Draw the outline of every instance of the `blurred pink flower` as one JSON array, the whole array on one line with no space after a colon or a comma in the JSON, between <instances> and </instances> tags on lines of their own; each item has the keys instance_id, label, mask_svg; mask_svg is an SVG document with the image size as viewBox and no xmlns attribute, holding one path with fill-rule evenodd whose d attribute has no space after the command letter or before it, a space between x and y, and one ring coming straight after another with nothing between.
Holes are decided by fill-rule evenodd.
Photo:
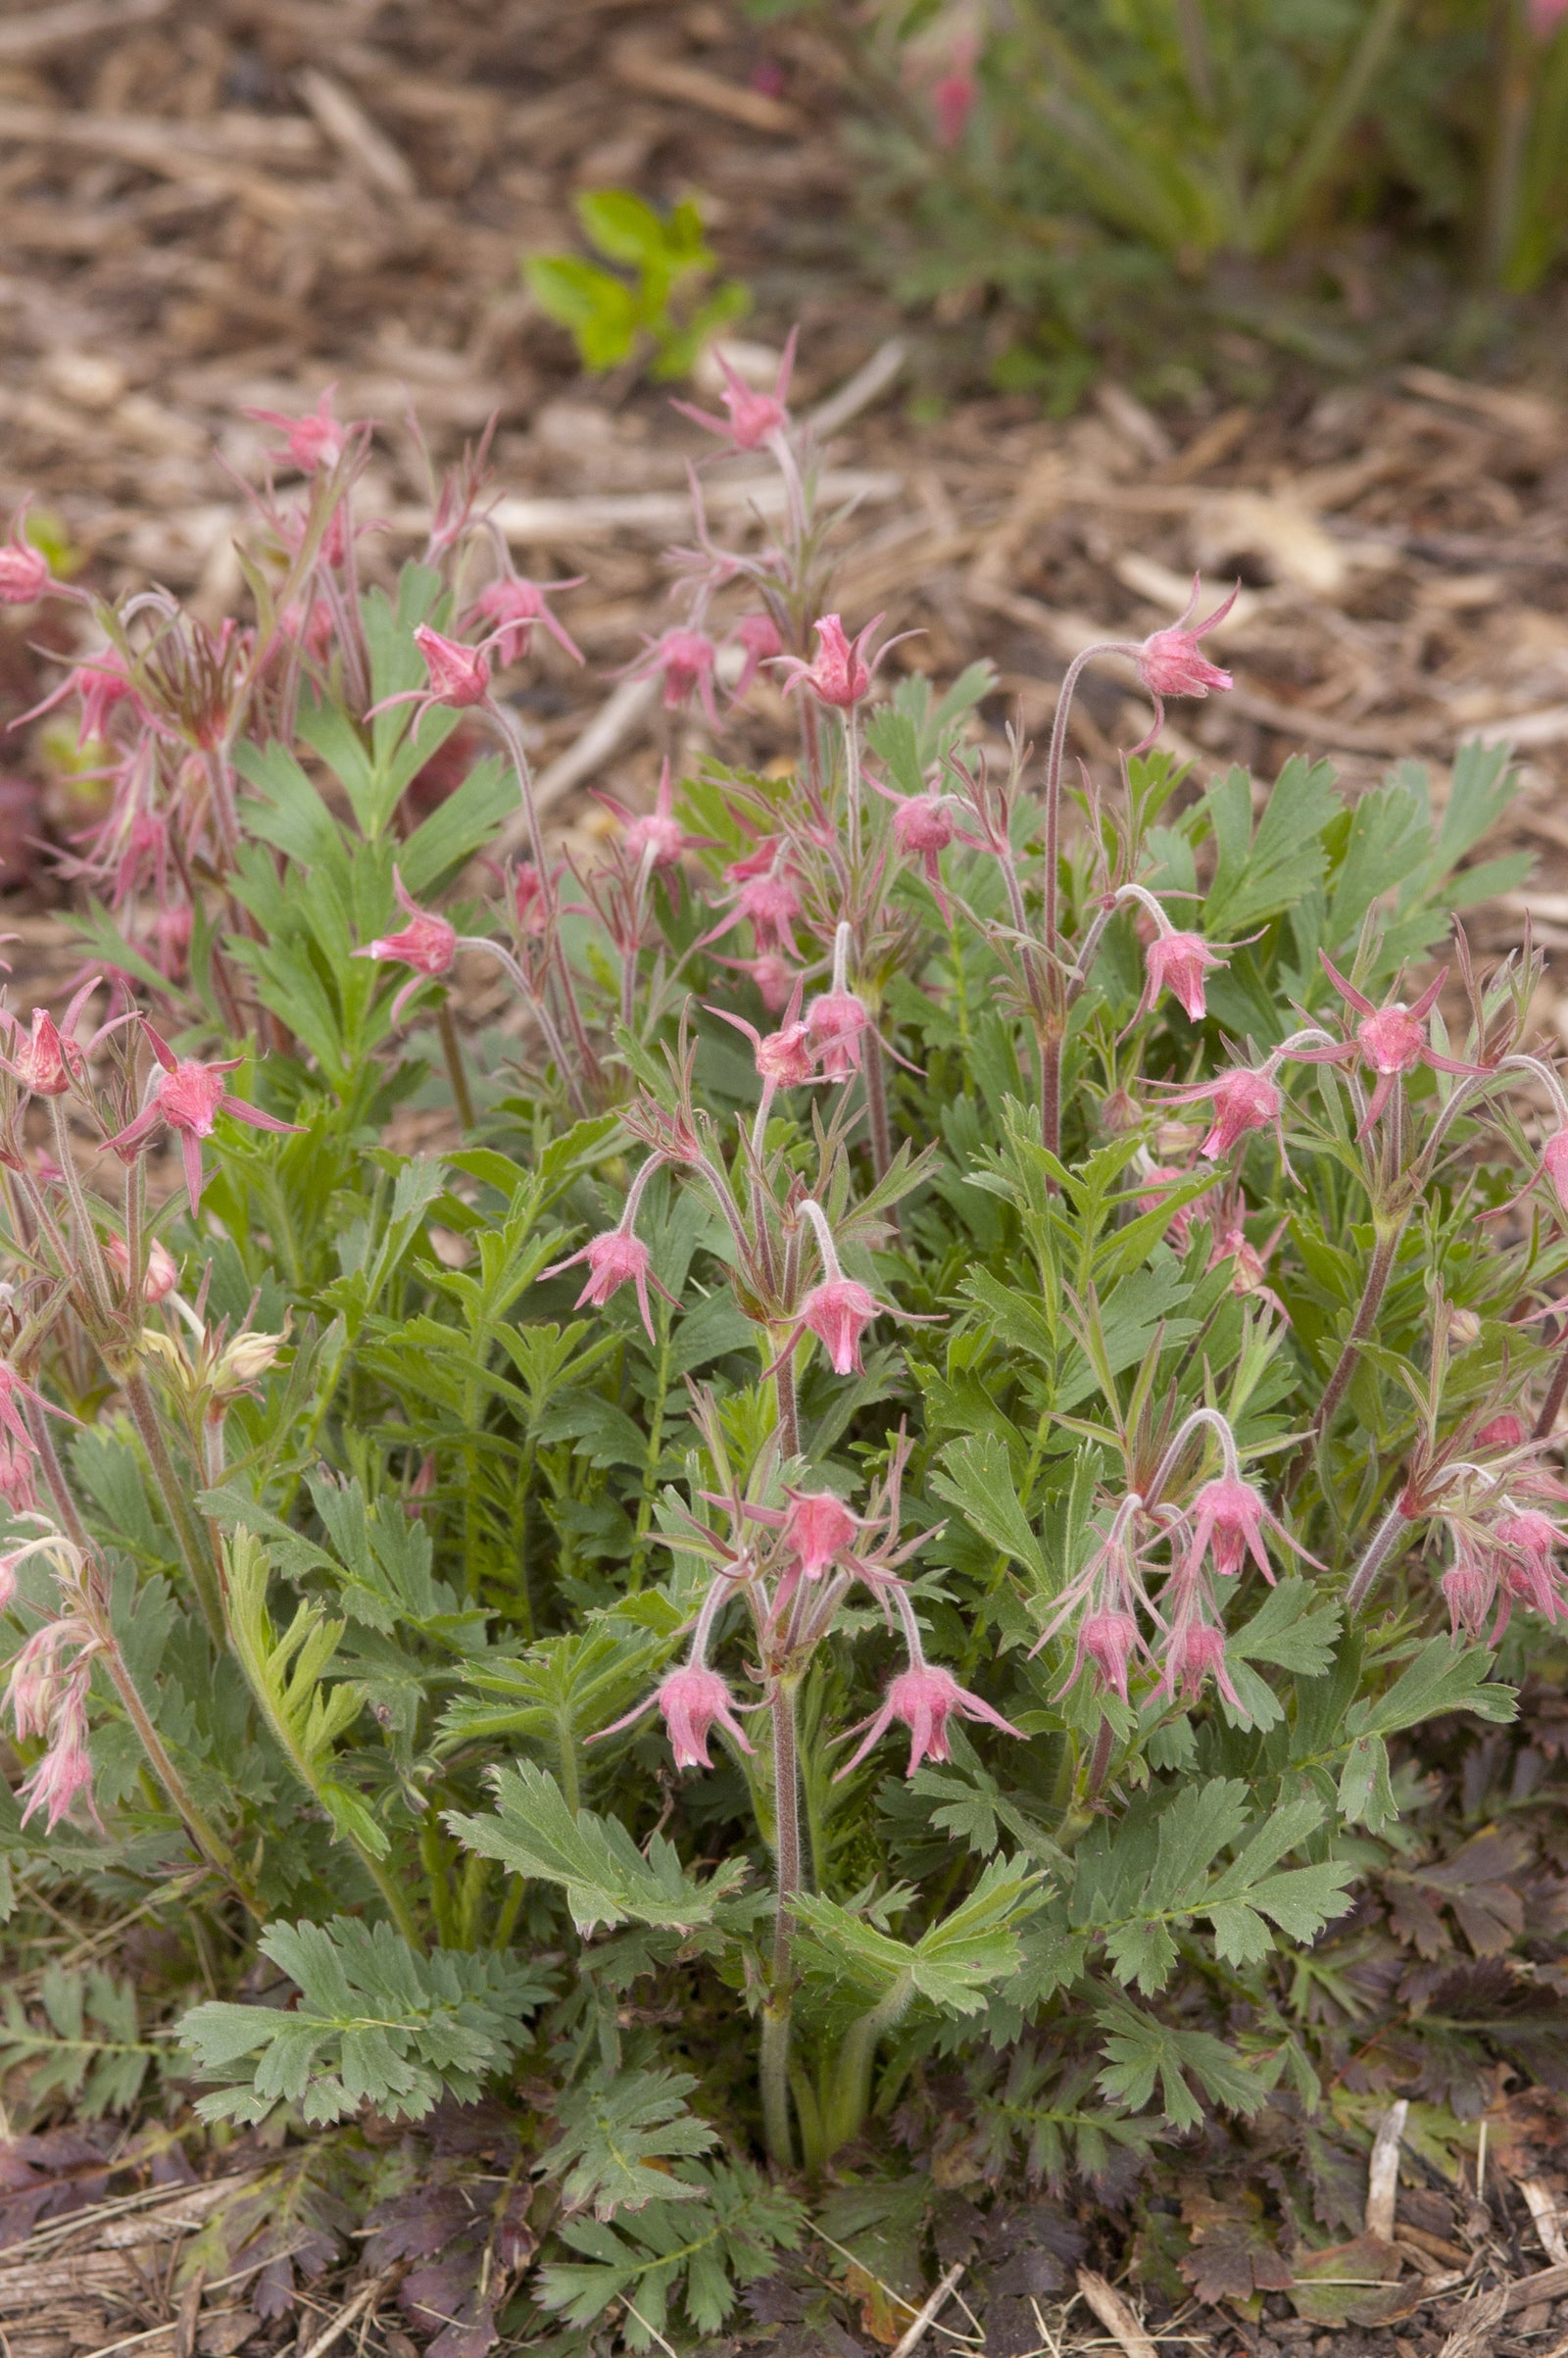
<instances>
[{"instance_id":1,"label":"blurred pink flower","mask_svg":"<svg viewBox=\"0 0 1568 2358\"><path fill-rule=\"evenodd\" d=\"M684 401L676 400L670 406L708 430L727 440L738 451L752 451L788 424L786 399L798 339L799 328L792 330L783 352L771 395L749 386L737 373L720 346L712 350L724 382L720 399L728 416L719 418Z\"/></svg>"}]
</instances>

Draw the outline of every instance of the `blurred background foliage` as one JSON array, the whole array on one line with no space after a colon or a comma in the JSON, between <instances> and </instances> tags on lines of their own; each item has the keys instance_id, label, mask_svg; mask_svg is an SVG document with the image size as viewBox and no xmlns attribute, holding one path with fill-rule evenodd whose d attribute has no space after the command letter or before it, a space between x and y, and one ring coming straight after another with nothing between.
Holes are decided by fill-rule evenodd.
<instances>
[{"instance_id":1,"label":"blurred background foliage","mask_svg":"<svg viewBox=\"0 0 1568 2358\"><path fill-rule=\"evenodd\" d=\"M1053 406L1068 407L1106 351L1156 374L1228 325L1325 367L1362 368L1420 351L1457 362L1498 343L1560 272L1568 243L1568 0L748 0L753 20L806 17L840 48L858 117L867 241L902 296L958 326L984 307L1015 314L1019 331L990 366L1002 389L1038 388Z\"/></svg>"}]
</instances>

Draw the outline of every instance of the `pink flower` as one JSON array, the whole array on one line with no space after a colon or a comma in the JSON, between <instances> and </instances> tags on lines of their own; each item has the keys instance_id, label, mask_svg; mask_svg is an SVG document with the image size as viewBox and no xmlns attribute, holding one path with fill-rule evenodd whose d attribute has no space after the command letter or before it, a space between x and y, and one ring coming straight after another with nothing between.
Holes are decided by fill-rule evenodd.
<instances>
[{"instance_id":1,"label":"pink flower","mask_svg":"<svg viewBox=\"0 0 1568 2358\"><path fill-rule=\"evenodd\" d=\"M809 664L798 657L781 659L791 673L784 692L788 694L801 685L806 685L820 702L848 712L867 694L872 669L864 660L865 645L883 618L879 614L850 642L837 614L828 614L812 624L820 642L816 660Z\"/></svg>"},{"instance_id":2,"label":"pink flower","mask_svg":"<svg viewBox=\"0 0 1568 2358\"><path fill-rule=\"evenodd\" d=\"M831 1081L843 1081L861 1068L862 1035L869 1021L868 1011L858 994L847 989L830 991L812 1000L806 1013L809 1034L821 1057L823 1075Z\"/></svg>"},{"instance_id":3,"label":"pink flower","mask_svg":"<svg viewBox=\"0 0 1568 2358\"><path fill-rule=\"evenodd\" d=\"M1210 1102L1214 1109L1213 1123L1198 1151L1206 1160L1223 1158L1246 1134L1279 1124L1284 1105L1283 1093L1266 1071L1242 1067L1224 1071L1210 1080L1184 1086L1168 1093L1165 1102L1172 1105Z\"/></svg>"},{"instance_id":4,"label":"pink flower","mask_svg":"<svg viewBox=\"0 0 1568 2358\"><path fill-rule=\"evenodd\" d=\"M859 1528L858 1518L831 1492L807 1493L790 1491L791 1503L784 1519L784 1542L796 1553L798 1571L808 1580L818 1578L852 1546Z\"/></svg>"},{"instance_id":5,"label":"pink flower","mask_svg":"<svg viewBox=\"0 0 1568 2358\"><path fill-rule=\"evenodd\" d=\"M47 1010L35 1007L32 1012L30 1036L23 1034L13 1018L0 1009L0 1022L9 1024L12 1045L9 1056L0 1056L0 1061L24 1089L40 1097L66 1094L82 1065L82 1053L74 1041L64 1041Z\"/></svg>"},{"instance_id":6,"label":"pink flower","mask_svg":"<svg viewBox=\"0 0 1568 2358\"><path fill-rule=\"evenodd\" d=\"M467 708L483 702L490 685L490 667L482 650L452 639L423 624L414 631L414 640L426 663L431 701L453 708Z\"/></svg>"},{"instance_id":7,"label":"pink flower","mask_svg":"<svg viewBox=\"0 0 1568 2358\"><path fill-rule=\"evenodd\" d=\"M512 873L512 898L515 921L524 936L541 936L548 930L550 915L550 896L544 879L534 861L524 860L518 861Z\"/></svg>"},{"instance_id":8,"label":"pink flower","mask_svg":"<svg viewBox=\"0 0 1568 2358\"><path fill-rule=\"evenodd\" d=\"M1351 1040L1332 1046L1290 1048L1292 1056L1309 1062L1344 1063L1359 1054L1378 1078L1358 1135L1364 1137L1383 1110L1397 1079L1423 1064L1437 1070L1473 1078L1482 1068L1440 1056L1429 1043L1424 1026L1441 992L1446 973L1440 973L1412 1006L1394 1001L1379 1008L1342 975L1321 950L1320 960L1339 993L1359 1016Z\"/></svg>"},{"instance_id":9,"label":"pink flower","mask_svg":"<svg viewBox=\"0 0 1568 2358\"><path fill-rule=\"evenodd\" d=\"M1212 1675L1219 1692L1234 1708L1243 1708L1227 1667L1225 1631L1205 1621L1196 1603L1190 1611L1180 1613L1168 1636L1165 1651L1166 1665L1160 1689L1174 1696L1179 1688L1184 1698L1198 1695L1207 1676Z\"/></svg>"},{"instance_id":10,"label":"pink flower","mask_svg":"<svg viewBox=\"0 0 1568 2358\"><path fill-rule=\"evenodd\" d=\"M776 1032L761 1036L750 1022L724 1009L716 1008L710 1010L752 1040L756 1069L760 1079L778 1089L803 1085L813 1078L813 1056L808 1024L800 1020L789 1020ZM791 997L798 1006L798 987Z\"/></svg>"},{"instance_id":11,"label":"pink flower","mask_svg":"<svg viewBox=\"0 0 1568 2358\"><path fill-rule=\"evenodd\" d=\"M1496 1550L1481 1548L1469 1534L1455 1529L1455 1561L1439 1583L1450 1614L1450 1629L1456 1637L1462 1628L1477 1638L1483 1635L1496 1597L1498 1559Z\"/></svg>"},{"instance_id":12,"label":"pink flower","mask_svg":"<svg viewBox=\"0 0 1568 2358\"><path fill-rule=\"evenodd\" d=\"M1568 12L1568 0L1530 0L1530 21L1532 32L1541 40L1549 40Z\"/></svg>"},{"instance_id":13,"label":"pink flower","mask_svg":"<svg viewBox=\"0 0 1568 2358\"><path fill-rule=\"evenodd\" d=\"M732 636L745 652L743 665L732 692L732 702L740 702L751 688L762 663L778 658L783 653L783 641L771 616L764 613L742 617Z\"/></svg>"},{"instance_id":14,"label":"pink flower","mask_svg":"<svg viewBox=\"0 0 1568 2358\"><path fill-rule=\"evenodd\" d=\"M1237 1576L1249 1554L1272 1586L1275 1576L1263 1543L1264 1529L1271 1530L1298 1553L1304 1554L1253 1486L1237 1476L1227 1474L1202 1485L1192 1503L1193 1535L1188 1563L1189 1573L1195 1577L1205 1548L1211 1547L1215 1572L1226 1579Z\"/></svg>"},{"instance_id":15,"label":"pink flower","mask_svg":"<svg viewBox=\"0 0 1568 2358\"><path fill-rule=\"evenodd\" d=\"M1155 705L1155 724L1142 751L1163 723L1163 699L1168 696L1205 697L1211 689L1228 690L1234 685L1231 675L1208 662L1200 652L1198 641L1226 617L1239 592L1239 587L1201 622L1191 623L1200 588L1198 575L1186 610L1176 624L1150 635L1136 652L1135 659L1141 681Z\"/></svg>"},{"instance_id":16,"label":"pink flower","mask_svg":"<svg viewBox=\"0 0 1568 2358\"><path fill-rule=\"evenodd\" d=\"M650 1284L667 1301L676 1304L676 1300L652 1273L650 1249L631 1230L619 1227L593 1237L581 1250L538 1273L541 1282L586 1260L589 1275L575 1305L602 1307L624 1282L634 1284L643 1323L651 1341L655 1340L649 1299Z\"/></svg>"},{"instance_id":17,"label":"pink flower","mask_svg":"<svg viewBox=\"0 0 1568 2358\"><path fill-rule=\"evenodd\" d=\"M1535 1508L1503 1514L1492 1527L1492 1535L1502 1554L1498 1566L1505 1594L1503 1617L1493 1637L1499 1636L1511 1602L1520 1601L1539 1611L1549 1623L1568 1616L1568 1601L1559 1585L1562 1578L1553 1556L1564 1536L1548 1515Z\"/></svg>"},{"instance_id":18,"label":"pink flower","mask_svg":"<svg viewBox=\"0 0 1568 2358\"><path fill-rule=\"evenodd\" d=\"M735 1714L732 1696L723 1678L706 1665L688 1664L667 1674L657 1691L657 1699L668 1733L677 1768L711 1768L708 1747L709 1730L717 1723L745 1753L754 1751Z\"/></svg>"},{"instance_id":19,"label":"pink flower","mask_svg":"<svg viewBox=\"0 0 1568 2358\"><path fill-rule=\"evenodd\" d=\"M676 864L686 847L687 839L672 811L672 786L670 766L667 759L662 764L654 811L631 817L624 830L623 843L628 857L640 864L646 857L651 870L662 870Z\"/></svg>"},{"instance_id":20,"label":"pink flower","mask_svg":"<svg viewBox=\"0 0 1568 2358\"><path fill-rule=\"evenodd\" d=\"M1165 988L1170 990L1192 1021L1200 1021L1206 1016L1204 973L1227 964L1197 933L1172 930L1158 934L1146 951L1146 988L1134 1019L1150 1011Z\"/></svg>"},{"instance_id":21,"label":"pink flower","mask_svg":"<svg viewBox=\"0 0 1568 2358\"><path fill-rule=\"evenodd\" d=\"M340 460L348 444L350 429L336 419L333 411L334 383L324 389L315 410L301 417L260 408L247 408L240 413L251 420L277 428L284 435L283 457L302 473L310 474L324 467L329 471Z\"/></svg>"},{"instance_id":22,"label":"pink flower","mask_svg":"<svg viewBox=\"0 0 1568 2358\"><path fill-rule=\"evenodd\" d=\"M628 678L662 676L662 706L667 711L679 710L696 692L708 720L716 730L720 720L714 704L713 685L717 649L713 641L703 632L675 626L656 641L645 641L645 653L619 675Z\"/></svg>"},{"instance_id":23,"label":"pink flower","mask_svg":"<svg viewBox=\"0 0 1568 2358\"><path fill-rule=\"evenodd\" d=\"M911 1741L906 1778L911 1778L923 1760L945 1763L950 1757L946 1723L955 1710L970 1722L984 1722L1012 1737L1022 1733L977 1695L962 1689L945 1667L916 1663L890 1681L880 1709L865 1723L865 1738L838 1775L846 1776L867 1755L896 1719L909 1729Z\"/></svg>"},{"instance_id":24,"label":"pink flower","mask_svg":"<svg viewBox=\"0 0 1568 2358\"><path fill-rule=\"evenodd\" d=\"M1494 1418L1478 1430L1475 1438L1478 1447L1507 1450L1522 1447L1528 1438L1527 1426L1520 1417L1510 1412L1506 1412Z\"/></svg>"},{"instance_id":25,"label":"pink flower","mask_svg":"<svg viewBox=\"0 0 1568 2358\"><path fill-rule=\"evenodd\" d=\"M90 1792L93 1772L86 1746L85 1715L78 1711L70 1714L44 1755L20 1790L18 1797L24 1802L20 1820L24 1825L38 1808L44 1809L48 1833L52 1834L82 1792Z\"/></svg>"},{"instance_id":26,"label":"pink flower","mask_svg":"<svg viewBox=\"0 0 1568 2358\"><path fill-rule=\"evenodd\" d=\"M160 1067L147 1106L120 1133L107 1144L128 1161L139 1145L162 1123L178 1133L191 1212L198 1208L204 1182L200 1142L212 1134L217 1113L225 1112L251 1126L274 1133L300 1133L302 1126L282 1120L241 1101L228 1091L223 1076L242 1062L242 1057L213 1062L177 1058L145 1018L141 1021Z\"/></svg>"},{"instance_id":27,"label":"pink flower","mask_svg":"<svg viewBox=\"0 0 1568 2358\"><path fill-rule=\"evenodd\" d=\"M31 1448L24 1449L8 1434L0 1432L0 1498L14 1517L34 1511L38 1503ZM14 1557L0 1558L0 1611L4 1611L15 1590Z\"/></svg>"},{"instance_id":28,"label":"pink flower","mask_svg":"<svg viewBox=\"0 0 1568 2358\"><path fill-rule=\"evenodd\" d=\"M955 147L961 138L981 92L974 70L977 45L972 34L964 34L955 41L947 66L931 90L937 144L944 149Z\"/></svg>"},{"instance_id":29,"label":"pink flower","mask_svg":"<svg viewBox=\"0 0 1568 2358\"><path fill-rule=\"evenodd\" d=\"M864 1373L859 1341L866 1327L880 1314L884 1306L858 1282L842 1275L824 1280L808 1294L801 1306L801 1323L822 1342L836 1375Z\"/></svg>"},{"instance_id":30,"label":"pink flower","mask_svg":"<svg viewBox=\"0 0 1568 2358\"><path fill-rule=\"evenodd\" d=\"M1551 1181L1562 1209L1568 1213L1568 1126L1556 1131L1544 1144L1543 1151L1542 1168Z\"/></svg>"},{"instance_id":31,"label":"pink flower","mask_svg":"<svg viewBox=\"0 0 1568 2358\"><path fill-rule=\"evenodd\" d=\"M392 1018L396 1022L407 1001L425 979L446 975L454 963L457 942L456 930L444 917L420 908L407 893L398 870L394 865L393 877L396 900L410 920L399 932L378 938L353 952L352 957L402 962L414 969L409 981L402 986L393 1002Z\"/></svg>"},{"instance_id":32,"label":"pink flower","mask_svg":"<svg viewBox=\"0 0 1568 2358\"><path fill-rule=\"evenodd\" d=\"M747 975L758 990L766 1011L776 1014L783 1011L791 999L798 977L784 957L778 951L768 951L752 959L723 959L719 962Z\"/></svg>"},{"instance_id":33,"label":"pink flower","mask_svg":"<svg viewBox=\"0 0 1568 2358\"><path fill-rule=\"evenodd\" d=\"M164 1300L178 1282L178 1264L161 1241L154 1239L148 1242L143 1286L143 1300L149 1304L155 1304ZM128 1250L124 1240L118 1235L109 1237L106 1247L107 1257L128 1288L130 1281L130 1267Z\"/></svg>"},{"instance_id":34,"label":"pink flower","mask_svg":"<svg viewBox=\"0 0 1568 2358\"><path fill-rule=\"evenodd\" d=\"M1079 1662L1086 1658L1094 1665L1102 1692L1115 1692L1125 1704L1128 1700L1128 1674L1132 1654L1140 1643L1137 1621L1130 1613L1108 1609L1086 1615L1078 1634Z\"/></svg>"},{"instance_id":35,"label":"pink flower","mask_svg":"<svg viewBox=\"0 0 1568 2358\"><path fill-rule=\"evenodd\" d=\"M55 586L48 559L24 534L24 508L14 520L11 541L0 546L0 603L11 605L33 604Z\"/></svg>"},{"instance_id":36,"label":"pink flower","mask_svg":"<svg viewBox=\"0 0 1568 2358\"><path fill-rule=\"evenodd\" d=\"M479 616L491 626L499 662L508 666L528 655L535 625L542 625L571 659L580 663L586 659L547 605L546 594L581 586L584 576L538 584L508 571L486 585L468 611L468 618Z\"/></svg>"},{"instance_id":37,"label":"pink flower","mask_svg":"<svg viewBox=\"0 0 1568 2358\"><path fill-rule=\"evenodd\" d=\"M120 656L110 649L75 665L51 694L21 716L16 727L41 716L74 695L80 698L77 748L107 736L110 714L122 701L133 700L144 722L149 716Z\"/></svg>"},{"instance_id":38,"label":"pink flower","mask_svg":"<svg viewBox=\"0 0 1568 2358\"><path fill-rule=\"evenodd\" d=\"M783 353L771 395L749 387L738 375L720 347L712 349L724 381L720 398L728 417L718 418L681 400L670 406L708 430L729 441L736 451L753 451L789 423L785 405L799 330L793 328Z\"/></svg>"}]
</instances>

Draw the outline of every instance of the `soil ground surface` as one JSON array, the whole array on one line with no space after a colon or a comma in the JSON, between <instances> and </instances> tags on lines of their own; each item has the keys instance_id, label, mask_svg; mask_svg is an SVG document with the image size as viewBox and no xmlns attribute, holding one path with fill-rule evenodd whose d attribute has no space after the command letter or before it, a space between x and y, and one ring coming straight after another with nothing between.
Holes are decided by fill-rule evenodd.
<instances>
[{"instance_id":1,"label":"soil ground surface","mask_svg":"<svg viewBox=\"0 0 1568 2358\"><path fill-rule=\"evenodd\" d=\"M840 61L804 21L761 27L704 0L15 0L0 11L0 502L34 496L105 592L161 581L215 622L241 595L233 546L270 434L246 410L304 411L334 383L339 415L378 421L368 507L390 520L366 553L372 574L419 544L429 474L496 420L493 479L519 570L586 581L560 602L585 665L545 645L515 691L557 824L569 840L613 823L584 788L646 804L662 757L699 758L702 736L615 675L670 613L662 547L685 534L687 464L700 460L715 530L749 532L749 461L712 463L713 443L636 380L586 381L520 285L519 255L573 245L572 193L626 184L663 201L698 191L725 270L754 290L745 338L775 350L801 324L796 407L822 415L823 464L853 508L840 599L846 620L912 632L893 660L947 679L979 656L996 665L987 730L1049 724L1064 661L1091 637L1140 637L1185 606L1194 574L1243 589L1212 644L1236 678L1232 694L1175 708L1164 737L1199 769L1239 761L1268 780L1298 752L1368 783L1398 761L1425 763L1439 800L1458 744L1477 735L1515 747L1525 781L1502 843L1538 855L1535 883L1473 913L1472 945L1494 958L1532 931L1547 956L1540 1026L1568 1038L1568 401L1418 369L1363 386L1302 383L1262 407L1203 397L1159 418L1108 380L1075 419L1051 423L1025 399L970 396L916 423L907 397L919 343L857 261ZM1010 2358L1099 2350L1443 2358L1568 2352L1568 2252L1550 2207L1568 2191L1568 2138L1548 2107L1482 2199L1433 2190L1402 2203L1395 2228L1409 2304L1388 2325L1328 2331L1293 2314L1285 2297L1187 2305L1145 2336L1139 2292L1080 2272L1084 2247L1052 2205L984 2217L959 2166L950 2186L952 2290L922 2343ZM174 2259L222 2193L171 2161L127 2179L100 2128L58 2128L0 2149L0 2337L13 2358L368 2349L414 2358L380 2280L325 2275L286 2320L265 2321L245 2282L174 2290ZM30 723L9 738L0 780L0 921L13 938L13 1005L58 995L81 965L49 856L92 811ZM827 2339L784 2287L761 2287L747 2331L719 2347L850 2353L909 2342L910 2313L868 2286ZM51 690L78 641L53 611L0 615L0 726ZM1105 783L1148 713L1110 666L1091 677L1074 710L1074 749ZM728 733L729 750L765 761L788 740L782 704L762 690ZM476 983L465 1011L475 1027L500 1013Z\"/></svg>"}]
</instances>

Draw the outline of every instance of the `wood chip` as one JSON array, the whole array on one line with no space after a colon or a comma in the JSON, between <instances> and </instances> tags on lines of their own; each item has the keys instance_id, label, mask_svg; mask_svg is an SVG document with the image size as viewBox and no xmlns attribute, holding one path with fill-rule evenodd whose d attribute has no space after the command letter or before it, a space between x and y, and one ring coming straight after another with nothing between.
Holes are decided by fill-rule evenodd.
<instances>
[{"instance_id":1,"label":"wood chip","mask_svg":"<svg viewBox=\"0 0 1568 2358\"><path fill-rule=\"evenodd\" d=\"M618 42L611 53L611 68L615 79L629 89L694 106L760 132L789 137L802 135L808 125L798 108L776 97L730 81L704 68L671 57L642 39Z\"/></svg>"},{"instance_id":2,"label":"wood chip","mask_svg":"<svg viewBox=\"0 0 1568 2358\"><path fill-rule=\"evenodd\" d=\"M1438 2358L1493 2358L1496 2329L1515 2304L1511 2302L1508 2287L1480 2294L1468 2307L1464 2319L1447 2334Z\"/></svg>"},{"instance_id":3,"label":"wood chip","mask_svg":"<svg viewBox=\"0 0 1568 2358\"><path fill-rule=\"evenodd\" d=\"M300 91L320 128L369 184L400 202L416 197L418 188L413 172L401 152L368 116L355 97L339 82L315 67L306 67L298 76Z\"/></svg>"},{"instance_id":4,"label":"wood chip","mask_svg":"<svg viewBox=\"0 0 1568 2358\"><path fill-rule=\"evenodd\" d=\"M1078 2288L1087 2305L1117 2342L1127 2358L1159 2358L1155 2344L1124 2297L1103 2276L1086 2268L1080 2268L1077 2275Z\"/></svg>"},{"instance_id":5,"label":"wood chip","mask_svg":"<svg viewBox=\"0 0 1568 2358\"><path fill-rule=\"evenodd\" d=\"M1419 396L1480 415L1507 431L1536 439L1553 439L1563 430L1565 415L1558 406L1537 395L1471 383L1428 368L1412 366L1401 372L1400 383Z\"/></svg>"},{"instance_id":6,"label":"wood chip","mask_svg":"<svg viewBox=\"0 0 1568 2358\"><path fill-rule=\"evenodd\" d=\"M55 49L150 22L168 13L172 0L62 0L60 5L33 10L31 14L0 20L0 61L11 63L41 56Z\"/></svg>"},{"instance_id":7,"label":"wood chip","mask_svg":"<svg viewBox=\"0 0 1568 2358\"><path fill-rule=\"evenodd\" d=\"M1397 2196L1399 2149L1408 2113L1408 2101L1400 2098L1392 2105L1379 2122L1370 2158L1364 2220L1364 2233L1385 2242L1393 2241Z\"/></svg>"},{"instance_id":8,"label":"wood chip","mask_svg":"<svg viewBox=\"0 0 1568 2358\"><path fill-rule=\"evenodd\" d=\"M691 504L685 493L636 493L576 498L514 497L500 499L488 512L510 542L523 546L609 539L626 530L658 535L682 529L691 521ZM752 510L764 517L785 513L786 491L777 475L709 482L704 495L710 513L743 516ZM819 479L818 490L824 503L880 503L897 497L904 487L903 474L869 470L826 470ZM399 510L388 520L388 527L399 534L422 536L428 530L429 516L425 510Z\"/></svg>"},{"instance_id":9,"label":"wood chip","mask_svg":"<svg viewBox=\"0 0 1568 2358\"><path fill-rule=\"evenodd\" d=\"M1568 2266L1568 2242L1563 2234L1563 2214L1555 2193L1544 2181L1534 2178L1522 2178L1516 2182L1533 2217L1541 2241L1549 2261L1558 2266Z\"/></svg>"}]
</instances>

